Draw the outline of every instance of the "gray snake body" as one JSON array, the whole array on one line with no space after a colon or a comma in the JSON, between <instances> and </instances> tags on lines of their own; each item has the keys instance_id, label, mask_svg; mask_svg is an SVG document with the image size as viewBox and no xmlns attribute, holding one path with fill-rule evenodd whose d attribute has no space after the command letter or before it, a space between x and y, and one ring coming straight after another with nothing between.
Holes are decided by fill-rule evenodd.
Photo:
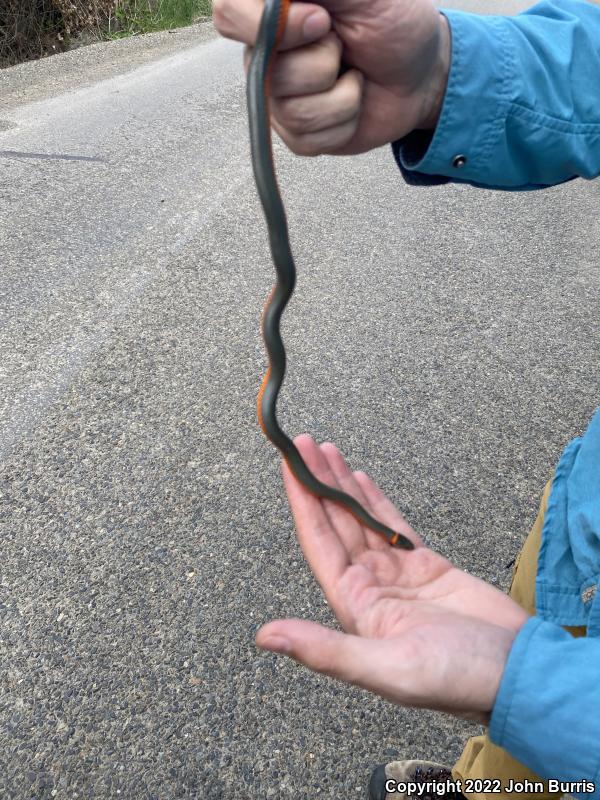
<instances>
[{"instance_id":1,"label":"gray snake body","mask_svg":"<svg viewBox=\"0 0 600 800\"><path fill-rule=\"evenodd\" d=\"M392 546L407 549L415 547L410 540L377 520L353 497L318 480L308 468L296 446L280 427L276 415L277 398L285 375L286 355L280 332L280 323L283 312L294 290L296 271L289 240L286 216L277 183L273 161L268 100L270 72L275 54L284 32L290 0L266 0L256 43L254 47L248 75L247 96L252 162L256 184L268 227L271 252L276 271L277 281L265 304L262 322L262 331L269 359L269 365L257 398L258 417L263 432L280 451L295 477L305 488L318 497L330 500L344 507L363 525L387 538Z\"/></svg>"}]
</instances>

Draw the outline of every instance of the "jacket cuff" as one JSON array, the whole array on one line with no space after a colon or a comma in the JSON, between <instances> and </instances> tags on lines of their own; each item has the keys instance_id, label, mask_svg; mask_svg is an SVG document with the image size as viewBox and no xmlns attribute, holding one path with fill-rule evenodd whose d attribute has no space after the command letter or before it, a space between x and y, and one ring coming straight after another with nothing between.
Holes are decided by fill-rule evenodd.
<instances>
[{"instance_id":1,"label":"jacket cuff","mask_svg":"<svg viewBox=\"0 0 600 800\"><path fill-rule=\"evenodd\" d=\"M575 638L558 626L533 617L523 627L514 641L495 702L488 733L493 743L504 748L515 758L543 778L576 784L567 788L548 786L551 791L596 800L600 799L600 715L600 640L587 638Z\"/></svg>"},{"instance_id":2,"label":"jacket cuff","mask_svg":"<svg viewBox=\"0 0 600 800\"><path fill-rule=\"evenodd\" d=\"M508 106L513 61L506 28L499 17L486 17L453 10L444 10L451 31L451 63L446 91L439 120L434 131L415 131L402 139L392 143L392 149L398 165L407 183L430 185L454 181L484 184L490 172L491 155L500 137ZM468 119L473 124L464 124Z\"/></svg>"}]
</instances>

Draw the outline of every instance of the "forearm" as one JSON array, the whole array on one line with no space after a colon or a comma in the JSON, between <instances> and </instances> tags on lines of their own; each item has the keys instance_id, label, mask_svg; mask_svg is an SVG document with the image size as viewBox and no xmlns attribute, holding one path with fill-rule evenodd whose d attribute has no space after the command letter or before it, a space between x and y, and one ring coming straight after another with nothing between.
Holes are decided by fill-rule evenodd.
<instances>
[{"instance_id":1,"label":"forearm","mask_svg":"<svg viewBox=\"0 0 600 800\"><path fill-rule=\"evenodd\" d=\"M434 133L417 131L394 145L395 155L409 182L429 182L425 176L441 176L431 182L451 179L500 188L533 188L560 183L577 176L591 178L600 174L600 8L577 0L542 2L518 17L487 17L445 10L451 29L451 62L447 84Z\"/></svg>"}]
</instances>

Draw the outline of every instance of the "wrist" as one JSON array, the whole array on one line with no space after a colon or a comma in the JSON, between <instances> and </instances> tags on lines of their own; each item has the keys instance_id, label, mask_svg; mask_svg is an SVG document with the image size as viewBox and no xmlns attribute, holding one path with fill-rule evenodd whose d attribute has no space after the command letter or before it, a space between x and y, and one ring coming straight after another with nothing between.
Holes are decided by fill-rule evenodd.
<instances>
[{"instance_id":1,"label":"wrist","mask_svg":"<svg viewBox=\"0 0 600 800\"><path fill-rule=\"evenodd\" d=\"M423 102L420 120L414 129L431 130L436 127L443 105L447 85L451 59L451 34L447 18L441 13L439 14L438 47L437 56L433 64L430 76L423 90Z\"/></svg>"}]
</instances>

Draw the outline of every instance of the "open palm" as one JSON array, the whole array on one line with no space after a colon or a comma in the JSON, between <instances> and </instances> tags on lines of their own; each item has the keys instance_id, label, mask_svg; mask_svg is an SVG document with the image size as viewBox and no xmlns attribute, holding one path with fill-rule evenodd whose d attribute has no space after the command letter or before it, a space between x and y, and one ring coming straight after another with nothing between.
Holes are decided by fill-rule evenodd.
<instances>
[{"instance_id":1,"label":"open palm","mask_svg":"<svg viewBox=\"0 0 600 800\"><path fill-rule=\"evenodd\" d=\"M265 625L256 636L259 647L286 653L312 669L364 687L402 705L431 708L486 722L491 710L512 642L528 614L499 590L454 567L448 560L427 548L389 500L363 472L351 472L337 449L332 444L317 446L309 436L299 436L295 442L312 472L321 480L356 497L375 517L415 542L414 551L392 549L385 539L360 525L347 511L331 502L318 499L304 489L284 463L284 479L301 547L331 606L346 634L303 620L279 620Z\"/></svg>"}]
</instances>

